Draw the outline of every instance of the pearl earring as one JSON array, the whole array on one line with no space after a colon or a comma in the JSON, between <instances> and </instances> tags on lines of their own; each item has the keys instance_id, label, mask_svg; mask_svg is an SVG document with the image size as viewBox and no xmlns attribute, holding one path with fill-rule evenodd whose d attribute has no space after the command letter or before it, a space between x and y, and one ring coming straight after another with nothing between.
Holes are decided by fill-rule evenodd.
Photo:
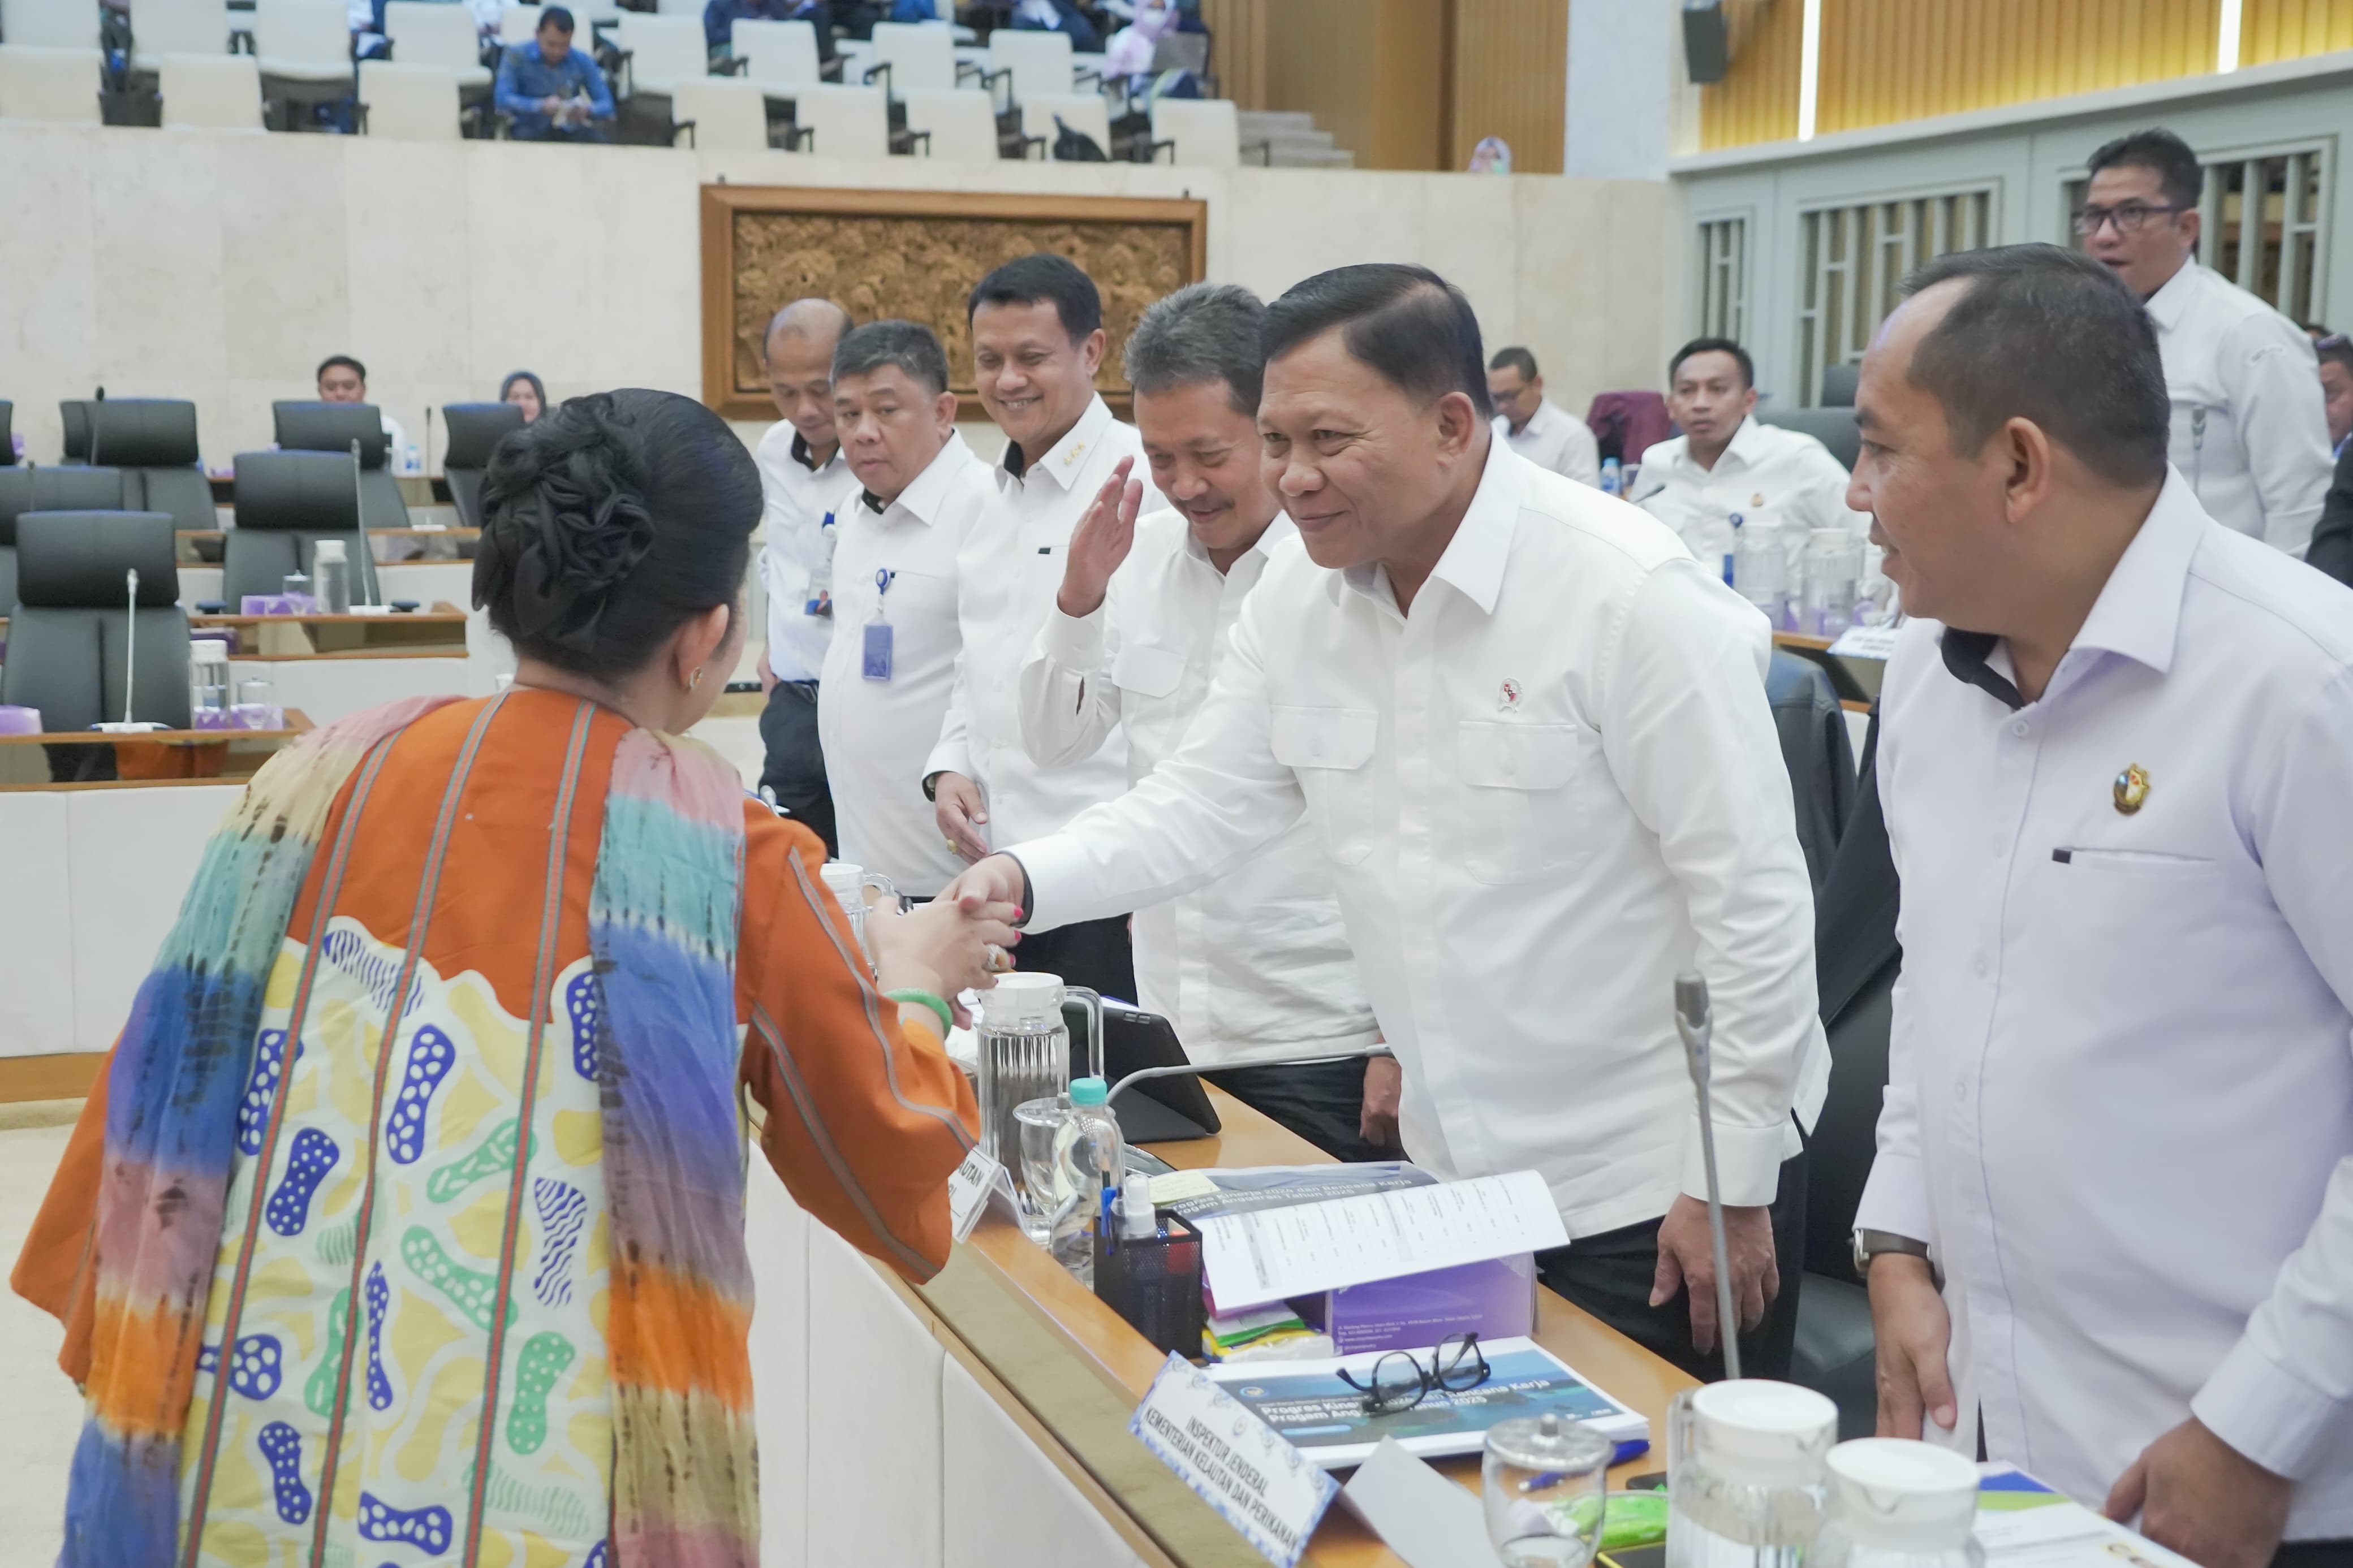
<instances>
[{"instance_id":1,"label":"pearl earring","mask_svg":"<svg viewBox=\"0 0 2353 1568\"><path fill-rule=\"evenodd\" d=\"M698 668L691 674L690 679L690 689L698 687L703 676L703 670Z\"/></svg>"}]
</instances>

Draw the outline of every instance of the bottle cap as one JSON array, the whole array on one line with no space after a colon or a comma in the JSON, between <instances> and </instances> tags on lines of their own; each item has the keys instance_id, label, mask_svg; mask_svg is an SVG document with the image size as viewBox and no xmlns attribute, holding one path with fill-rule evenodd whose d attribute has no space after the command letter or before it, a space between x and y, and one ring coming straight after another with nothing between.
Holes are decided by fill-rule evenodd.
<instances>
[{"instance_id":1,"label":"bottle cap","mask_svg":"<svg viewBox=\"0 0 2353 1568\"><path fill-rule=\"evenodd\" d=\"M1899 1439L1866 1438L1841 1444L1831 1450L1828 1465L1831 1516L1851 1541L1898 1550L1930 1552L1961 1547L1968 1541L1975 1522L1978 1486L1977 1468L1959 1454L1924 1442Z\"/></svg>"},{"instance_id":2,"label":"bottle cap","mask_svg":"<svg viewBox=\"0 0 2353 1568\"><path fill-rule=\"evenodd\" d=\"M1072 1079L1070 1093L1073 1106L1101 1106L1107 1103L1107 1087L1103 1079L1095 1077L1084 1077Z\"/></svg>"},{"instance_id":3,"label":"bottle cap","mask_svg":"<svg viewBox=\"0 0 2353 1568\"><path fill-rule=\"evenodd\" d=\"M314 543L314 560L318 562L340 563L346 563L345 545L343 541L322 539Z\"/></svg>"},{"instance_id":4,"label":"bottle cap","mask_svg":"<svg viewBox=\"0 0 2353 1568\"><path fill-rule=\"evenodd\" d=\"M1826 1395L1792 1384L1757 1378L1707 1384L1692 1395L1693 1433L1696 1456L1706 1468L1730 1480L1755 1485L1820 1485L1823 1458L1835 1436L1837 1408Z\"/></svg>"}]
</instances>

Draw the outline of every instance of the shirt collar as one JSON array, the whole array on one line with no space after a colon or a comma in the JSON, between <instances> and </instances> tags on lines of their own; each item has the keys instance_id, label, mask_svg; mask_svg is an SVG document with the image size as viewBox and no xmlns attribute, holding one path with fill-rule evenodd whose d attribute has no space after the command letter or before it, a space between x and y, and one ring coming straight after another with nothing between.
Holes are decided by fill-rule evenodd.
<instances>
[{"instance_id":1,"label":"shirt collar","mask_svg":"<svg viewBox=\"0 0 2353 1568\"><path fill-rule=\"evenodd\" d=\"M2160 674L2168 673L2175 649L2189 566L2209 521L2185 479L2169 467L2165 484L2147 518L2116 565L2072 647L2110 652L2136 661Z\"/></svg>"},{"instance_id":2,"label":"shirt collar","mask_svg":"<svg viewBox=\"0 0 2353 1568\"><path fill-rule=\"evenodd\" d=\"M814 461L812 449L796 427L790 445L790 457L811 474L821 474L844 462L840 446L837 443L832 455L825 464Z\"/></svg>"},{"instance_id":3,"label":"shirt collar","mask_svg":"<svg viewBox=\"0 0 2353 1568\"><path fill-rule=\"evenodd\" d=\"M1492 614L1498 597L1523 494L1522 477L1527 461L1512 453L1506 442L1491 437L1490 448L1479 485L1465 513L1430 575L1430 581L1444 581L1478 606L1482 614ZM1385 578L1377 562L1346 568L1341 574L1348 586L1378 601L1383 596Z\"/></svg>"},{"instance_id":4,"label":"shirt collar","mask_svg":"<svg viewBox=\"0 0 2353 1568\"><path fill-rule=\"evenodd\" d=\"M2069 649L2116 653L2161 675L2168 672L2176 647L2182 604L2191 562L2208 520L2179 472L2168 468L2167 480L2154 506L2113 570ZM2000 639L1995 635L1947 627L1941 637L1942 662L1956 678L1989 692L2014 711L2025 704L2014 683L1989 665Z\"/></svg>"},{"instance_id":5,"label":"shirt collar","mask_svg":"<svg viewBox=\"0 0 2353 1568\"><path fill-rule=\"evenodd\" d=\"M1745 417L1719 458L1717 468L1721 469L1725 457L1737 458L1745 467L1755 467L1766 454L1764 449L1771 438L1762 435L1760 423L1753 413Z\"/></svg>"},{"instance_id":6,"label":"shirt collar","mask_svg":"<svg viewBox=\"0 0 2353 1568\"><path fill-rule=\"evenodd\" d=\"M994 469L1000 489L1007 489L1044 473L1066 491L1070 489L1083 468L1085 457L1094 450L1113 417L1099 394L1070 431L1040 458L1026 460L1022 472L1017 476L1009 465L1019 449L1018 443L1008 442L1004 458Z\"/></svg>"},{"instance_id":7,"label":"shirt collar","mask_svg":"<svg viewBox=\"0 0 2353 1568\"><path fill-rule=\"evenodd\" d=\"M2194 257L2189 257L2169 279L2146 302L2147 311L2160 329L2169 331L2176 328L2186 312L2197 286L2196 275L2201 268Z\"/></svg>"},{"instance_id":8,"label":"shirt collar","mask_svg":"<svg viewBox=\"0 0 2353 1568\"><path fill-rule=\"evenodd\" d=\"M928 528L936 521L940 507L959 470L974 460L960 433L954 432L923 471L902 492L893 505Z\"/></svg>"},{"instance_id":9,"label":"shirt collar","mask_svg":"<svg viewBox=\"0 0 2353 1568\"><path fill-rule=\"evenodd\" d=\"M1250 549L1235 563L1253 555L1264 558L1285 538L1295 535L1296 528L1285 512L1278 511L1266 529ZM1183 527L1183 549L1189 557L1212 569L1207 552L1192 531L1182 511L1172 508Z\"/></svg>"}]
</instances>

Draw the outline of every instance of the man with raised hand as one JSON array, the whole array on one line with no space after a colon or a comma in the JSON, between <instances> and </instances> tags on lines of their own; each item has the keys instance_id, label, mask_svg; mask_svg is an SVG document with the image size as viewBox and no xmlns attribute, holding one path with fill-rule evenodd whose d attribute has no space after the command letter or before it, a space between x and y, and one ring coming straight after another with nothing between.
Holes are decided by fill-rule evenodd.
<instances>
[{"instance_id":1,"label":"man with raised hand","mask_svg":"<svg viewBox=\"0 0 2353 1568\"><path fill-rule=\"evenodd\" d=\"M1296 531L1260 479L1257 421L1262 368L1261 300L1239 286L1200 283L1159 300L1142 316L1126 345L1124 365L1151 476L1171 507L1139 518L1143 487L1123 459L1074 533L1054 608L1020 673L1020 723L1030 755L1045 766L1090 757L1116 727L1126 732L1128 778L1138 781L1178 750L1208 693L1242 603L1277 556L1299 553ZM1380 1107L1394 1059L1282 1066L1281 1060L1364 1050L1378 1037L1322 857L1303 823L1218 882L1135 911L1132 936L1142 1005L1172 1019L1193 1063L1227 1068L1212 1080L1340 1160L1376 1160L1395 1140Z\"/></svg>"}]
</instances>

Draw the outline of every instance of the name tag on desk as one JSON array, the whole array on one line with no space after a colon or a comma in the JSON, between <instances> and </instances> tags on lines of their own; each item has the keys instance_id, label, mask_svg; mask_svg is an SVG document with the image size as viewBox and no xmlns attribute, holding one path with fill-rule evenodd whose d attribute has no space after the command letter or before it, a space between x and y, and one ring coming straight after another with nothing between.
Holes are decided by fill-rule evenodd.
<instances>
[{"instance_id":1,"label":"name tag on desk","mask_svg":"<svg viewBox=\"0 0 2353 1568\"><path fill-rule=\"evenodd\" d=\"M1128 1430L1277 1568L1293 1568L1339 1489L1332 1478L1205 1374L1172 1353L1134 1415Z\"/></svg>"},{"instance_id":2,"label":"name tag on desk","mask_svg":"<svg viewBox=\"0 0 2353 1568\"><path fill-rule=\"evenodd\" d=\"M1010 1181L999 1162L987 1155L976 1145L948 1179L954 1239L960 1243L968 1239L992 1198L1000 1194L1008 1201L1013 1197Z\"/></svg>"}]
</instances>

